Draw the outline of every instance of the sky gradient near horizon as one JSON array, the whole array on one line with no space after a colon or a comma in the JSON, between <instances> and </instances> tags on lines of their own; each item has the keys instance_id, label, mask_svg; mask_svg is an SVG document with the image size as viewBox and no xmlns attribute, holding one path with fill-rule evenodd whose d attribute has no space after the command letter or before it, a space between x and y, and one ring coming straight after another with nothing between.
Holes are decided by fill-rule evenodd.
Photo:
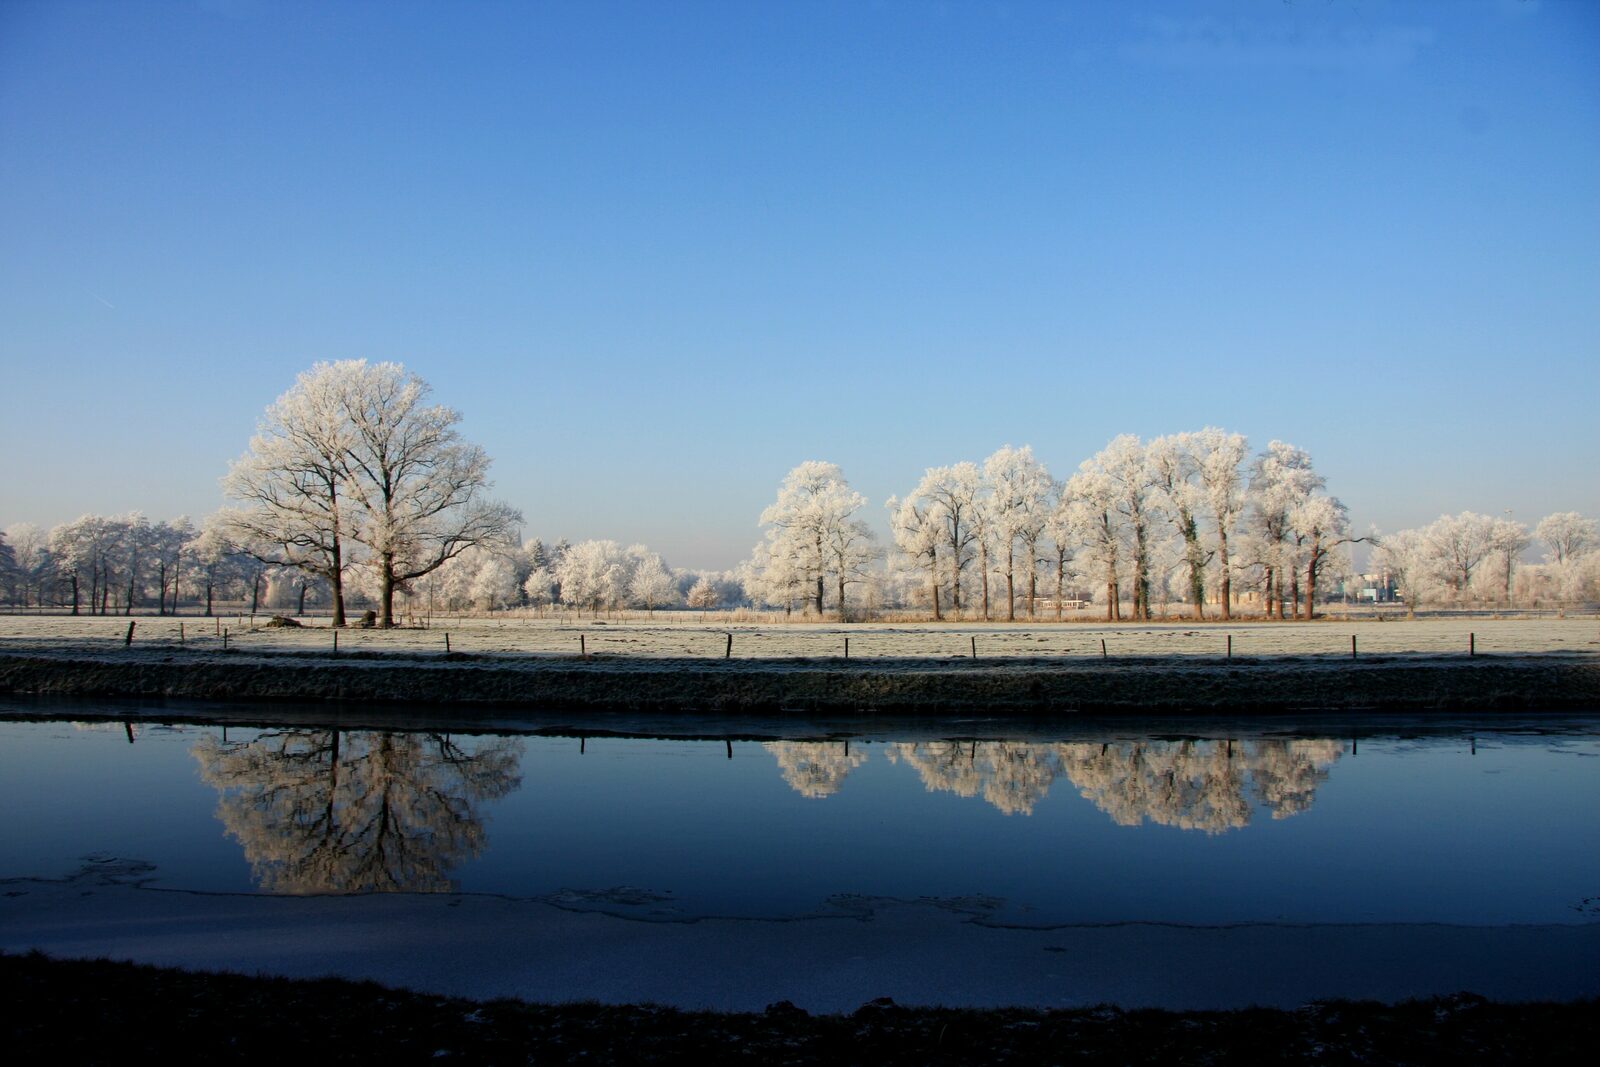
<instances>
[{"instance_id":1,"label":"sky gradient near horizon","mask_svg":"<svg viewBox=\"0 0 1600 1067\"><path fill-rule=\"evenodd\" d=\"M1359 527L1401 528L1467 509L1533 521L1555 510L1600 511L1600 4L1498 0L1414 4L1351 0L1195 4L865 3L93 3L0 3L0 455L0 526L138 509L155 518L215 511L227 462L243 451L264 408L318 359L403 361L464 415L462 431L495 459L496 494L524 511L526 537L644 541L681 567L732 567L761 536L756 521L788 469L809 458L839 463L884 529L883 499L912 489L925 469L1025 443L1060 477L1123 431L1148 436L1214 425L1307 448Z\"/></svg>"}]
</instances>

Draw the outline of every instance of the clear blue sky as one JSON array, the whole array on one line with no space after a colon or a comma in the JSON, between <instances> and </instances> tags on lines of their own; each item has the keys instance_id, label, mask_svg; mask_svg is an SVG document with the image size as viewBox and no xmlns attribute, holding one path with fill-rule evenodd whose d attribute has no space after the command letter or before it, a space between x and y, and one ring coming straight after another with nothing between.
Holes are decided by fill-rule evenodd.
<instances>
[{"instance_id":1,"label":"clear blue sky","mask_svg":"<svg viewBox=\"0 0 1600 1067\"><path fill-rule=\"evenodd\" d=\"M840 463L881 520L883 498L910 490L925 468L1027 443L1060 475L1122 431L1145 436L1214 424L1308 448L1361 527L1418 525L1446 511L1600 512L1600 4L1506 0L1171 3L290 4L234 0L162 4L5 1L0 13L0 521L59 522L86 511L207 514L221 503L217 482L266 405L316 359L399 359L427 379L495 460L497 493L526 512L528 536L645 540L679 566L732 566L760 536L755 521L789 467L811 457Z\"/></svg>"}]
</instances>

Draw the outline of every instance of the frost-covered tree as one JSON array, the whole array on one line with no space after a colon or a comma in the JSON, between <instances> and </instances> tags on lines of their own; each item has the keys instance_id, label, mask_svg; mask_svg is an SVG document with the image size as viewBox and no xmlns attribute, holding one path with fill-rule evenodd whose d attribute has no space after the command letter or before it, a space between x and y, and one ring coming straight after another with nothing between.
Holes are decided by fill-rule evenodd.
<instances>
[{"instance_id":1,"label":"frost-covered tree","mask_svg":"<svg viewBox=\"0 0 1600 1067\"><path fill-rule=\"evenodd\" d=\"M1073 559L1077 533L1074 521L1073 503L1065 483L1057 483L1052 493L1051 502L1044 529L1052 545L1053 553L1050 561L1054 587L1055 616L1058 621L1063 617L1065 594L1069 563Z\"/></svg>"},{"instance_id":2,"label":"frost-covered tree","mask_svg":"<svg viewBox=\"0 0 1600 1067\"><path fill-rule=\"evenodd\" d=\"M1146 449L1135 435L1125 434L1115 438L1089 462L1109 480L1112 496L1112 508L1118 519L1126 542L1131 551L1133 610L1135 620L1150 620L1150 564L1153 545L1152 524L1158 516L1160 503L1155 494L1155 475Z\"/></svg>"},{"instance_id":3,"label":"frost-covered tree","mask_svg":"<svg viewBox=\"0 0 1600 1067\"><path fill-rule=\"evenodd\" d=\"M171 612L176 615L183 568L183 558L186 547L195 535L194 527L186 515L176 519L156 524L149 529L148 540L151 563L157 585L158 615L167 614L167 590L171 587Z\"/></svg>"},{"instance_id":4,"label":"frost-covered tree","mask_svg":"<svg viewBox=\"0 0 1600 1067\"><path fill-rule=\"evenodd\" d=\"M49 550L56 563L58 576L70 592L71 614L79 616L83 597L86 593L89 614L104 614L109 600L110 572L110 558L115 551L116 529L110 520L98 515L83 515L79 519L53 527L49 535Z\"/></svg>"},{"instance_id":5,"label":"frost-covered tree","mask_svg":"<svg viewBox=\"0 0 1600 1067\"><path fill-rule=\"evenodd\" d=\"M21 607L43 606L46 598L45 589L51 580L55 564L50 554L48 532L31 523L18 523L5 528L5 539L12 551L14 583L13 602L20 601Z\"/></svg>"},{"instance_id":6,"label":"frost-covered tree","mask_svg":"<svg viewBox=\"0 0 1600 1067\"><path fill-rule=\"evenodd\" d=\"M1541 520L1536 526L1535 537L1546 546L1546 559L1553 564L1565 564L1591 552L1600 546L1600 524L1576 512L1569 511L1550 515Z\"/></svg>"},{"instance_id":7,"label":"frost-covered tree","mask_svg":"<svg viewBox=\"0 0 1600 1067\"><path fill-rule=\"evenodd\" d=\"M204 522L200 531L186 546L186 557L190 562L192 579L203 591L206 617L213 616L215 591L226 586L230 577L229 570L237 551L227 537L232 525L213 516Z\"/></svg>"},{"instance_id":8,"label":"frost-covered tree","mask_svg":"<svg viewBox=\"0 0 1600 1067\"><path fill-rule=\"evenodd\" d=\"M515 569L512 563L502 555L488 554L476 568L468 589L468 595L476 608L491 611L503 609L510 606L518 600L519 592Z\"/></svg>"},{"instance_id":9,"label":"frost-covered tree","mask_svg":"<svg viewBox=\"0 0 1600 1067\"><path fill-rule=\"evenodd\" d=\"M624 603L627 597L631 566L627 555L617 542L608 540L589 540L574 545L564 554L556 572L563 602L574 607L587 608L596 614L602 609L614 609Z\"/></svg>"},{"instance_id":10,"label":"frost-covered tree","mask_svg":"<svg viewBox=\"0 0 1600 1067\"><path fill-rule=\"evenodd\" d=\"M1294 526L1294 515L1324 484L1324 478L1314 470L1309 454L1295 446L1274 440L1252 465L1249 486L1264 575L1263 587L1268 617L1284 618L1284 603L1292 603L1295 617L1299 612L1299 566L1302 558L1301 539Z\"/></svg>"},{"instance_id":11,"label":"frost-covered tree","mask_svg":"<svg viewBox=\"0 0 1600 1067\"><path fill-rule=\"evenodd\" d=\"M703 611L714 609L720 605L722 598L715 582L708 576L701 576L687 594L686 600L689 607Z\"/></svg>"},{"instance_id":12,"label":"frost-covered tree","mask_svg":"<svg viewBox=\"0 0 1600 1067\"><path fill-rule=\"evenodd\" d=\"M1210 557L1202 543L1199 518L1207 501L1204 484L1201 477L1203 446L1197 434L1181 433L1154 438L1147 450L1156 498L1182 540L1184 565L1187 579L1186 597L1197 619L1204 617L1205 573Z\"/></svg>"},{"instance_id":13,"label":"frost-covered tree","mask_svg":"<svg viewBox=\"0 0 1600 1067\"><path fill-rule=\"evenodd\" d=\"M543 567L539 567L532 570L523 583L523 591L530 605L537 607L544 607L555 602L557 595L556 590L557 584L555 575L549 570Z\"/></svg>"},{"instance_id":14,"label":"frost-covered tree","mask_svg":"<svg viewBox=\"0 0 1600 1067\"><path fill-rule=\"evenodd\" d=\"M1512 601L1514 568L1521 555L1531 544L1532 539L1525 525L1508 517L1493 520L1490 532L1491 551L1497 558L1500 565L1502 599L1508 608Z\"/></svg>"},{"instance_id":15,"label":"frost-covered tree","mask_svg":"<svg viewBox=\"0 0 1600 1067\"><path fill-rule=\"evenodd\" d=\"M1469 593L1473 576L1479 565L1493 550L1494 520L1488 516L1466 511L1454 516L1442 516L1423 530L1430 561L1456 599L1464 599Z\"/></svg>"},{"instance_id":16,"label":"frost-covered tree","mask_svg":"<svg viewBox=\"0 0 1600 1067\"><path fill-rule=\"evenodd\" d=\"M1352 537L1349 530L1347 510L1341 501L1317 492L1296 505L1291 517L1291 523L1303 552L1305 563L1306 620L1315 618L1315 599L1320 577L1332 553L1344 545L1369 540L1363 537Z\"/></svg>"},{"instance_id":17,"label":"frost-covered tree","mask_svg":"<svg viewBox=\"0 0 1600 1067\"><path fill-rule=\"evenodd\" d=\"M15 603L17 599L16 592L18 581L18 570L16 554L13 548L8 542L6 531L0 531L0 586L8 603Z\"/></svg>"},{"instance_id":18,"label":"frost-covered tree","mask_svg":"<svg viewBox=\"0 0 1600 1067\"><path fill-rule=\"evenodd\" d=\"M841 612L845 611L844 587L858 580L863 559L870 559L871 531L853 516L866 504L866 498L851 488L836 464L809 460L790 471L780 487L776 501L762 512L760 523L767 528L768 550L757 553L757 562L773 568L786 583L793 575L802 581L819 617L824 611L827 582L831 576L838 585Z\"/></svg>"},{"instance_id":19,"label":"frost-covered tree","mask_svg":"<svg viewBox=\"0 0 1600 1067\"><path fill-rule=\"evenodd\" d=\"M1066 523L1072 532L1072 538L1081 548L1081 557L1085 566L1103 575L1107 622L1120 619L1120 573L1121 539L1115 515L1117 487L1101 466L1093 460L1086 460L1068 481L1063 492L1067 505Z\"/></svg>"},{"instance_id":20,"label":"frost-covered tree","mask_svg":"<svg viewBox=\"0 0 1600 1067\"><path fill-rule=\"evenodd\" d=\"M1249 449L1244 435L1228 432L1215 427L1207 427L1192 436L1190 442L1197 464L1197 474L1216 543L1216 555L1222 616L1226 620L1232 618L1232 584L1233 566L1230 544L1247 503L1242 466Z\"/></svg>"},{"instance_id":21,"label":"frost-covered tree","mask_svg":"<svg viewBox=\"0 0 1600 1067\"><path fill-rule=\"evenodd\" d=\"M904 501L890 500L896 539L903 551L915 551L931 564L942 558L948 570L950 602L953 611L960 613L963 576L966 567L972 562L979 540L978 513L983 490L981 473L974 462L962 462L953 465L929 468L920 483ZM924 534L934 536L935 542L924 547L919 544ZM936 600L934 607L935 619L942 617Z\"/></svg>"},{"instance_id":22,"label":"frost-covered tree","mask_svg":"<svg viewBox=\"0 0 1600 1067\"><path fill-rule=\"evenodd\" d=\"M629 598L634 605L643 607L651 614L656 607L669 607L677 602L678 588L674 575L658 553L650 552L641 544L629 549L629 554L635 561L629 581Z\"/></svg>"},{"instance_id":23,"label":"frost-covered tree","mask_svg":"<svg viewBox=\"0 0 1600 1067\"><path fill-rule=\"evenodd\" d=\"M939 554L944 535L944 527L939 516L939 503L919 490L904 500L892 497L887 501L893 538L900 553L913 569L926 567L929 593L933 617L937 621L942 619L940 596Z\"/></svg>"},{"instance_id":24,"label":"frost-covered tree","mask_svg":"<svg viewBox=\"0 0 1600 1067\"><path fill-rule=\"evenodd\" d=\"M1018 542L1022 544L1028 584L1028 615L1032 615L1036 596L1037 550L1048 516L1053 482L1044 466L1034 458L1031 447L1013 448L1007 444L985 460L983 471L986 494L977 514L986 515L988 532L1002 564L1007 590L1007 619L1014 622L1016 615L1016 559ZM985 618L988 614L988 596L985 588Z\"/></svg>"}]
</instances>

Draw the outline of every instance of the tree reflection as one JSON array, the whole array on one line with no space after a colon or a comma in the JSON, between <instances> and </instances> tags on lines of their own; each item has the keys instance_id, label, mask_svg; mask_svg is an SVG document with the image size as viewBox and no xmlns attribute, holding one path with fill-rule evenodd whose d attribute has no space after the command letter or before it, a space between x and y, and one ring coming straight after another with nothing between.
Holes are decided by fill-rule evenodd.
<instances>
[{"instance_id":1,"label":"tree reflection","mask_svg":"<svg viewBox=\"0 0 1600 1067\"><path fill-rule=\"evenodd\" d=\"M1190 740L1101 743L1055 743L948 741L891 744L886 751L891 762L905 762L916 769L927 791L982 798L1005 814L1030 814L1063 774L1089 799L1121 825L1139 825L1145 821L1215 834L1247 825L1252 819L1252 799L1278 819L1309 809L1320 784L1344 749L1339 741L1266 739L1244 742Z\"/></svg>"},{"instance_id":2,"label":"tree reflection","mask_svg":"<svg viewBox=\"0 0 1600 1067\"><path fill-rule=\"evenodd\" d=\"M851 770L866 762L866 753L859 748L852 752L847 742L815 742L781 741L764 743L763 747L774 755L784 778L794 790L809 798L825 798L836 793Z\"/></svg>"},{"instance_id":3,"label":"tree reflection","mask_svg":"<svg viewBox=\"0 0 1600 1067\"><path fill-rule=\"evenodd\" d=\"M1054 745L1003 741L972 742L944 741L927 743L894 743L886 751L890 762L906 762L917 770L928 792L952 792L965 798L979 795L1005 814L1032 814L1035 805L1043 799L1060 770Z\"/></svg>"},{"instance_id":4,"label":"tree reflection","mask_svg":"<svg viewBox=\"0 0 1600 1067\"><path fill-rule=\"evenodd\" d=\"M444 734L287 730L263 733L251 740L232 743L207 735L193 747L203 781L220 791L217 814L230 836L241 844L260 888L278 893L448 891L455 887L448 873L458 864L481 853L486 837L479 803L503 797L520 784L521 741L483 738L466 745Z\"/></svg>"}]
</instances>

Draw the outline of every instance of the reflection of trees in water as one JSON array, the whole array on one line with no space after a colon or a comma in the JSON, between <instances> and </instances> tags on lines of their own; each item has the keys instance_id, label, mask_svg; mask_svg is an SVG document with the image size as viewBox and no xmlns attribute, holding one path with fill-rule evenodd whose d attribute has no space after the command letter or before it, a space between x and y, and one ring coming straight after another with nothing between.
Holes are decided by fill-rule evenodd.
<instances>
[{"instance_id":1,"label":"reflection of trees in water","mask_svg":"<svg viewBox=\"0 0 1600 1067\"><path fill-rule=\"evenodd\" d=\"M1005 814L1031 814L1059 775L1065 774L1081 793L1122 825L1137 825L1147 819L1159 824L1216 833L1248 824L1252 816L1251 796L1279 819L1308 809L1331 764L1343 753L1341 741L1266 739L1244 742L1206 741L1144 741L1109 743L941 742L892 744L887 749L890 762L905 762L917 770L927 791L983 798Z\"/></svg>"},{"instance_id":2,"label":"reflection of trees in water","mask_svg":"<svg viewBox=\"0 0 1600 1067\"><path fill-rule=\"evenodd\" d=\"M864 763L868 756L859 747L852 752L847 742L814 742L780 741L764 743L763 747L774 755L784 778L794 790L809 798L824 798L837 792L850 771Z\"/></svg>"},{"instance_id":3,"label":"reflection of trees in water","mask_svg":"<svg viewBox=\"0 0 1600 1067\"><path fill-rule=\"evenodd\" d=\"M510 739L478 739L466 745L444 734L289 730L264 733L249 742L226 742L208 734L193 747L203 781L222 792L216 813L230 836L241 843L260 888L281 893L402 891L448 891L454 887L448 871L481 851L486 838L479 802L501 798L520 784L521 741Z\"/></svg>"},{"instance_id":4,"label":"reflection of trees in water","mask_svg":"<svg viewBox=\"0 0 1600 1067\"><path fill-rule=\"evenodd\" d=\"M1122 825L1138 825L1146 819L1162 825L1219 833L1249 824L1252 812L1246 789L1247 778L1254 797L1278 819L1309 809L1316 789L1344 749L1340 741L1264 739L1244 742L1204 741L1159 741L1059 745L1063 771L1084 796Z\"/></svg>"},{"instance_id":5,"label":"reflection of trees in water","mask_svg":"<svg viewBox=\"0 0 1600 1067\"><path fill-rule=\"evenodd\" d=\"M1060 770L1054 745L999 741L973 742L942 741L925 743L894 743L886 750L890 762L906 762L917 770L928 792L951 792L966 798L980 795L1004 814L1031 814L1037 802L1043 799Z\"/></svg>"}]
</instances>

